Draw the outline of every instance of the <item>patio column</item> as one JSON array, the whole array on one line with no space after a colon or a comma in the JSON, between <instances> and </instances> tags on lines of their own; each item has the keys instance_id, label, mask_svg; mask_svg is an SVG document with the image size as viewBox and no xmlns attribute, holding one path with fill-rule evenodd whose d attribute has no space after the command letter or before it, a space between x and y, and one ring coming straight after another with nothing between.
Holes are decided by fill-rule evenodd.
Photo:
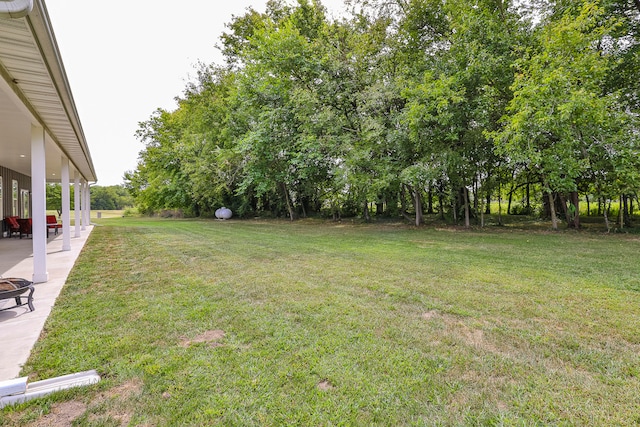
<instances>
[{"instance_id":1,"label":"patio column","mask_svg":"<svg viewBox=\"0 0 640 427\"><path fill-rule=\"evenodd\" d=\"M33 256L33 265L34 269L32 281L36 283L48 282L48 275L46 261L46 169L45 142L45 135L43 127L32 126L31 131L31 168L32 190L32 234Z\"/></svg>"},{"instance_id":2,"label":"patio column","mask_svg":"<svg viewBox=\"0 0 640 427\"><path fill-rule=\"evenodd\" d=\"M81 216L80 212L81 204L81 188L79 172L77 170L75 173L74 188L74 215L75 221L74 237L81 237Z\"/></svg>"},{"instance_id":3,"label":"patio column","mask_svg":"<svg viewBox=\"0 0 640 427\"><path fill-rule=\"evenodd\" d=\"M86 208L85 213L86 211L86 222L87 226L91 226L90 214L91 216L91 206L90 202L91 198L91 188L88 181L86 183L86 191L85 195L86 199L86 205L85 203Z\"/></svg>"},{"instance_id":4,"label":"patio column","mask_svg":"<svg viewBox=\"0 0 640 427\"><path fill-rule=\"evenodd\" d=\"M82 231L86 230L87 221L86 220L86 190L87 182L84 180L82 180L81 185L81 197L82 201L81 206L81 229Z\"/></svg>"},{"instance_id":5,"label":"patio column","mask_svg":"<svg viewBox=\"0 0 640 427\"><path fill-rule=\"evenodd\" d=\"M62 205L62 226L63 242L62 251L71 251L70 234L70 188L69 165L69 159L63 155L61 158L61 173L62 187L61 191Z\"/></svg>"}]
</instances>

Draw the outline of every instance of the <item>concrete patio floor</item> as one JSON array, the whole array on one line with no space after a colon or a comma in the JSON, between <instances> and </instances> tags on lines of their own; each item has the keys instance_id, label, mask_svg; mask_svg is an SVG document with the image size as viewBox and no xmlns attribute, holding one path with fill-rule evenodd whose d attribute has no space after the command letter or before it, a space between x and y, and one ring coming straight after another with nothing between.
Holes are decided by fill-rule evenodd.
<instances>
[{"instance_id":1,"label":"concrete patio floor","mask_svg":"<svg viewBox=\"0 0 640 427\"><path fill-rule=\"evenodd\" d=\"M35 291L33 295L35 311L31 312L27 305L0 312L0 381L17 378L23 365L27 360L34 345L38 339L54 304L76 260L93 228L91 225L81 232L81 237L71 237L71 251L62 251L63 238L61 234L49 238L47 244L47 268L49 275L49 282L34 285ZM32 242L31 238L1 238L0 243L0 277L18 277L30 280L33 273ZM0 309L10 306L13 300L0 301Z\"/></svg>"}]
</instances>

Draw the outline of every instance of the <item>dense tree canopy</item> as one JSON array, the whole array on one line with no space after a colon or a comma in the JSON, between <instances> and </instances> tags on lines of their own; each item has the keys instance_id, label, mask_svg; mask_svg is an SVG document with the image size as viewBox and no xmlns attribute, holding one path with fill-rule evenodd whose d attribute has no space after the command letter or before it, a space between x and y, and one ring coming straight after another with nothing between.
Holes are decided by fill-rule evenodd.
<instances>
[{"instance_id":1,"label":"dense tree canopy","mask_svg":"<svg viewBox=\"0 0 640 427\"><path fill-rule=\"evenodd\" d=\"M511 199L519 191L523 193L521 211L530 212L533 198L554 221L563 214L569 225L579 227L578 204L581 197L601 205L618 198L628 215L640 184L639 139L640 4L629 0L541 0L525 3L508 0L420 0L350 1L352 13L338 20L329 19L320 0L270 1L264 14L251 9L231 21L221 41L225 64L200 64L196 80L187 86L175 111L158 110L140 126L137 136L144 144L137 169L126 174L126 185L143 212L177 208L193 215L208 215L224 204L241 216L267 214L292 218L321 213L328 215L359 215L368 220L371 214L411 217L418 225L426 211L465 224L491 210L491 200Z\"/></svg>"},{"instance_id":2,"label":"dense tree canopy","mask_svg":"<svg viewBox=\"0 0 640 427\"><path fill-rule=\"evenodd\" d=\"M96 210L123 210L127 208L133 207L134 203L133 199L124 186L120 185L115 185L111 186L93 186L91 189L91 209Z\"/></svg>"}]
</instances>

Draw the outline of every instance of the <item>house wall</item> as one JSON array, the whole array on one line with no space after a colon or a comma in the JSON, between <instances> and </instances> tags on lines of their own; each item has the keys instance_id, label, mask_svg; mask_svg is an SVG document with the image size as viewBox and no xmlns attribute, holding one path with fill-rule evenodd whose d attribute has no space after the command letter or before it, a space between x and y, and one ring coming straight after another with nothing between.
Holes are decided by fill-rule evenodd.
<instances>
[{"instance_id":1,"label":"house wall","mask_svg":"<svg viewBox=\"0 0 640 427\"><path fill-rule=\"evenodd\" d=\"M15 180L18 182L18 215L20 215L22 209L23 203L21 192L21 190L27 190L31 193L31 179L29 176L21 174L10 169L0 165L0 175L2 178L2 197L1 204L2 208L1 217L3 219L7 216L11 216L13 211L12 206L13 201L12 194L12 181ZM2 231L6 231L6 225L2 220ZM2 237L2 233L0 233L0 237Z\"/></svg>"}]
</instances>

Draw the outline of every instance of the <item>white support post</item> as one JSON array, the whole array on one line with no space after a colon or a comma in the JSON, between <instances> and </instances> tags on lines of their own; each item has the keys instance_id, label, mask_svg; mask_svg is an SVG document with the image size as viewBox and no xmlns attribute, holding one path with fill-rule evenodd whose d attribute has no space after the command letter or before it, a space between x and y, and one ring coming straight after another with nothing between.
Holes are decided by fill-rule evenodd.
<instances>
[{"instance_id":1,"label":"white support post","mask_svg":"<svg viewBox=\"0 0 640 427\"><path fill-rule=\"evenodd\" d=\"M78 238L81 237L81 215L80 211L81 205L81 188L79 172L77 170L75 173L74 188L74 212L75 224L74 237Z\"/></svg>"},{"instance_id":2,"label":"white support post","mask_svg":"<svg viewBox=\"0 0 640 427\"><path fill-rule=\"evenodd\" d=\"M91 227L91 188L88 181L87 180L86 187L86 224Z\"/></svg>"},{"instance_id":3,"label":"white support post","mask_svg":"<svg viewBox=\"0 0 640 427\"><path fill-rule=\"evenodd\" d=\"M69 159L62 155L61 162L61 172L62 188L61 192L62 204L62 224L63 242L62 251L71 251L70 232L70 184L69 163Z\"/></svg>"},{"instance_id":4,"label":"white support post","mask_svg":"<svg viewBox=\"0 0 640 427\"><path fill-rule=\"evenodd\" d=\"M82 180L81 185L81 200L82 198L81 207L81 229L82 231L86 230L87 221L86 220L86 188L87 184L86 181Z\"/></svg>"},{"instance_id":5,"label":"white support post","mask_svg":"<svg viewBox=\"0 0 640 427\"><path fill-rule=\"evenodd\" d=\"M32 281L36 283L48 282L48 276L46 260L47 253L46 246L46 178L45 134L43 127L32 126L31 131L31 168L32 190L32 235L33 257L33 265L34 269Z\"/></svg>"}]
</instances>

